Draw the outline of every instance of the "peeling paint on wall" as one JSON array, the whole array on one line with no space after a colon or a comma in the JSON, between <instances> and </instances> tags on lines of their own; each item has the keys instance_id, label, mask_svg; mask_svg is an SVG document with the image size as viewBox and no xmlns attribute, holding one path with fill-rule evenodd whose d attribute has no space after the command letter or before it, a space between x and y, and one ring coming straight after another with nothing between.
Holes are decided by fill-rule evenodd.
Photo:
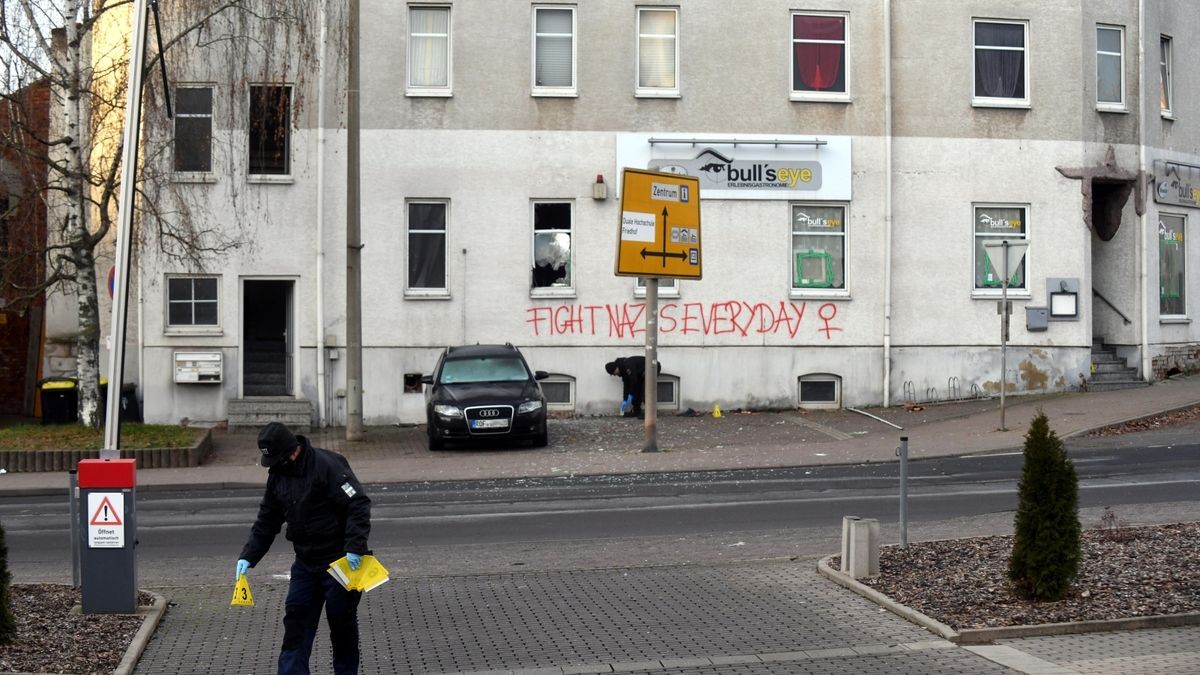
<instances>
[{"instance_id":1,"label":"peeling paint on wall","mask_svg":"<svg viewBox=\"0 0 1200 675\"><path fill-rule=\"evenodd\" d=\"M1039 369L1029 360L1025 360L1018 365L1021 373L1021 379L1024 380L1026 389L1045 389L1049 378L1047 373Z\"/></svg>"}]
</instances>

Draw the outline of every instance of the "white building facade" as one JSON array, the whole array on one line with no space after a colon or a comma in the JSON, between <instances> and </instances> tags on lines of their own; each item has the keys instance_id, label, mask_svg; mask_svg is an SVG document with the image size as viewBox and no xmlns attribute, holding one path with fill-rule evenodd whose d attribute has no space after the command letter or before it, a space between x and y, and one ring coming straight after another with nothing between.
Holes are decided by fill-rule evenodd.
<instances>
[{"instance_id":1,"label":"white building facade","mask_svg":"<svg viewBox=\"0 0 1200 675\"><path fill-rule=\"evenodd\" d=\"M1004 291L1000 241L1026 256L1008 278L1012 313L1004 377L1010 394L1071 390L1101 384L1092 367L1093 343L1110 344L1141 382L1199 366L1200 328L1190 321L1200 296L1200 251L1190 235L1200 216L1200 77L1200 16L1188 0L823 0L802 5L780 2L582 0L572 2L362 0L361 58L363 419L368 425L424 421L420 383L446 344L508 342L520 347L533 368L554 374L543 385L556 410L615 415L621 387L602 364L643 349L645 300L639 280L614 275L623 167L683 173L700 177L703 279L659 282L660 407L669 410L873 405L999 394L1002 379L999 299ZM278 396L310 403L313 425L345 424L346 268L344 58L329 48L315 77L236 87L201 66L175 78L174 199L213 206L212 220L247 242L199 269L143 253L138 278L138 329L130 344L147 422L227 420L233 401ZM229 106L250 109L246 125L222 124ZM341 18L330 16L326 31L345 31ZM227 147L232 163L205 155Z\"/></svg>"}]
</instances>

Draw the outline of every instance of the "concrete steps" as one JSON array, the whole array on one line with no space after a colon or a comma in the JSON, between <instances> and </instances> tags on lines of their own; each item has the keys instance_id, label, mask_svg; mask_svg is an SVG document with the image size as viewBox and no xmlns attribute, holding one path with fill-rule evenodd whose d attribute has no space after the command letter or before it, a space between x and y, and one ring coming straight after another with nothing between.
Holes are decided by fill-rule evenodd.
<instances>
[{"instance_id":1,"label":"concrete steps","mask_svg":"<svg viewBox=\"0 0 1200 675\"><path fill-rule=\"evenodd\" d=\"M1149 386L1146 381L1138 377L1138 372L1136 368L1129 367L1125 360L1117 356L1115 348L1111 347L1104 343L1102 339L1098 338L1093 340L1091 351L1091 373L1087 387L1088 391L1104 391L1137 388Z\"/></svg>"},{"instance_id":2,"label":"concrete steps","mask_svg":"<svg viewBox=\"0 0 1200 675\"><path fill-rule=\"evenodd\" d=\"M230 429L257 429L273 421L281 422L297 433L310 431L313 421L313 407L310 401L290 397L269 396L253 398L237 399L227 401L227 421Z\"/></svg>"}]
</instances>

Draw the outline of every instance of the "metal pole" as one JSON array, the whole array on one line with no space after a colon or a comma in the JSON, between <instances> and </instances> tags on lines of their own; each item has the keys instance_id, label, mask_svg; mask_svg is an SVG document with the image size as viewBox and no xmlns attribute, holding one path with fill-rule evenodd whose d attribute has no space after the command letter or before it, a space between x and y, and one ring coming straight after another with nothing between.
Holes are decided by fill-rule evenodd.
<instances>
[{"instance_id":1,"label":"metal pole","mask_svg":"<svg viewBox=\"0 0 1200 675\"><path fill-rule=\"evenodd\" d=\"M645 444L642 452L657 452L656 426L657 422L657 386L658 364L657 354L658 296L658 278L646 278L645 283L646 289L645 356L646 370L644 386L644 412Z\"/></svg>"},{"instance_id":2,"label":"metal pole","mask_svg":"<svg viewBox=\"0 0 1200 675\"><path fill-rule=\"evenodd\" d=\"M1008 307L1007 292L1009 280L1008 275L1008 261L1009 241L1005 239L1002 243L1003 254L1002 283L1001 324L1001 341L1002 345L1001 362L1000 427L1000 431L1007 431L1005 421L1006 369L1006 358L1008 331Z\"/></svg>"},{"instance_id":3,"label":"metal pole","mask_svg":"<svg viewBox=\"0 0 1200 675\"><path fill-rule=\"evenodd\" d=\"M80 542L81 536L78 513L78 493L77 470L71 469L69 473L69 494L70 534L71 540L70 547L71 553L72 587L76 589L80 588Z\"/></svg>"},{"instance_id":4,"label":"metal pole","mask_svg":"<svg viewBox=\"0 0 1200 675\"><path fill-rule=\"evenodd\" d=\"M146 42L147 0L135 0L133 20L133 47L130 55L127 98L123 134L119 212L116 228L113 299L110 326L109 372L105 418L104 448L100 452L100 459L117 459L120 455L120 402L123 379L131 251L138 147L140 134L142 74ZM169 98L170 91L163 94Z\"/></svg>"},{"instance_id":5,"label":"metal pole","mask_svg":"<svg viewBox=\"0 0 1200 675\"><path fill-rule=\"evenodd\" d=\"M360 184L359 53L359 0L348 0L348 68L347 91L347 244L346 282L347 286L346 310L347 314L347 412L346 441L359 441L363 439L362 396L361 255Z\"/></svg>"},{"instance_id":6,"label":"metal pole","mask_svg":"<svg viewBox=\"0 0 1200 675\"><path fill-rule=\"evenodd\" d=\"M908 544L907 526L908 522L907 512L908 448L908 437L903 435L900 439L900 445L897 451L900 458L900 500L899 511L900 543L901 548L906 548Z\"/></svg>"}]
</instances>

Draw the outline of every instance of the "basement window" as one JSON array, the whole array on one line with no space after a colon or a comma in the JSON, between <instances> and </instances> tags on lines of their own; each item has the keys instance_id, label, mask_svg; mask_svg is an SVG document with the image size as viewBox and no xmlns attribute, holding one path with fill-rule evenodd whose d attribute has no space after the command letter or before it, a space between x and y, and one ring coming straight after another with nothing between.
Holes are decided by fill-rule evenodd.
<instances>
[{"instance_id":1,"label":"basement window","mask_svg":"<svg viewBox=\"0 0 1200 675\"><path fill-rule=\"evenodd\" d=\"M841 377L830 374L808 374L800 377L798 381L798 406L808 408L841 408L840 391Z\"/></svg>"},{"instance_id":2,"label":"basement window","mask_svg":"<svg viewBox=\"0 0 1200 675\"><path fill-rule=\"evenodd\" d=\"M575 408L575 378L566 375L553 374L540 381L539 384L546 399L547 409L551 411L572 412Z\"/></svg>"}]
</instances>

